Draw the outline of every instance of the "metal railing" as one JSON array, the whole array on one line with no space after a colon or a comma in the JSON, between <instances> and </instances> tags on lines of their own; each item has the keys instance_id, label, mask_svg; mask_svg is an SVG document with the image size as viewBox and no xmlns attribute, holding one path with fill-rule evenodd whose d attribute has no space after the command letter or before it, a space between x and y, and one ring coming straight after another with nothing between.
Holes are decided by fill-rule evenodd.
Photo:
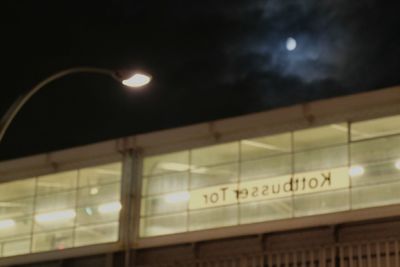
<instances>
[{"instance_id":1,"label":"metal railing","mask_svg":"<svg viewBox=\"0 0 400 267\"><path fill-rule=\"evenodd\" d=\"M148 265L135 265L142 267L400 267L400 240L381 240L379 241L371 241L337 244L318 247L313 247L295 250L269 251L262 253L236 255L231 257L226 257L205 259L201 259L190 261L174 261Z\"/></svg>"}]
</instances>

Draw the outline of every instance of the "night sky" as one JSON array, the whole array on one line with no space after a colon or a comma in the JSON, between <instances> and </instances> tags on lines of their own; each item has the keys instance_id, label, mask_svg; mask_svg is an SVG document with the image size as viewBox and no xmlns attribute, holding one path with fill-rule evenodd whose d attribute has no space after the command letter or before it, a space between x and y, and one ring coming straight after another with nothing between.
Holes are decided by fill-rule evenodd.
<instances>
[{"instance_id":1,"label":"night sky","mask_svg":"<svg viewBox=\"0 0 400 267\"><path fill-rule=\"evenodd\" d=\"M91 1L33 1L13 0L2 2L1 45L2 81L0 93L0 111L2 115L18 96L46 77L62 69L77 66L91 66L115 69L140 69L151 73L155 80L143 91L130 91L108 77L89 74L70 75L49 85L32 98L17 116L0 146L0 159L7 159L51 151L141 133L245 114L325 98L378 89L400 84L400 1L302 0L298 1L274 0L204 0L200 1L164 0L131 1L125 0Z\"/></svg>"}]
</instances>

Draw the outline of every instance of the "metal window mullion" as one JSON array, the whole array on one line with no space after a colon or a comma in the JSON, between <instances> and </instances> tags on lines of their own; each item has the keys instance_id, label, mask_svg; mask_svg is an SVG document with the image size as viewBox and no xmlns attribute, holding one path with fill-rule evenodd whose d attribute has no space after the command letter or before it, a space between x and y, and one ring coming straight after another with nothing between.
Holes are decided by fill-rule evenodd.
<instances>
[{"instance_id":1,"label":"metal window mullion","mask_svg":"<svg viewBox=\"0 0 400 267\"><path fill-rule=\"evenodd\" d=\"M131 172L132 165L131 156L129 152L123 154L122 163L122 170L121 168L122 173L120 181L120 185L119 189L120 199L122 209L119 215L118 222L118 239L121 244L123 244L124 248L129 247L129 225L130 203L129 199L130 195L130 191L131 183L130 179L132 171Z\"/></svg>"},{"instance_id":2,"label":"metal window mullion","mask_svg":"<svg viewBox=\"0 0 400 267\"><path fill-rule=\"evenodd\" d=\"M192 166L192 149L189 149L188 152L188 166L189 164L188 173L188 177L187 190L190 195L191 190L192 174L192 170L191 172ZM186 232L189 232L191 230L189 229L191 213L189 207L190 203L190 199L188 205L187 203L186 216L186 227L185 225Z\"/></svg>"},{"instance_id":3,"label":"metal window mullion","mask_svg":"<svg viewBox=\"0 0 400 267\"><path fill-rule=\"evenodd\" d=\"M352 126L351 122L348 121L347 123L348 127L347 145L347 152L348 160L347 158L348 166L348 170L350 170L352 162L351 143L352 145L351 138L351 126ZM349 183L348 196L349 206L349 210L351 210L353 209L353 205L352 186L352 179L349 173L348 175Z\"/></svg>"},{"instance_id":4,"label":"metal window mullion","mask_svg":"<svg viewBox=\"0 0 400 267\"><path fill-rule=\"evenodd\" d=\"M291 131L290 134L290 140L291 152L290 150L291 156L291 177L294 178L295 172L295 158L294 139L294 131ZM291 196L291 206L292 204L291 217L292 219L295 218L295 195L293 190L292 189Z\"/></svg>"},{"instance_id":5,"label":"metal window mullion","mask_svg":"<svg viewBox=\"0 0 400 267\"><path fill-rule=\"evenodd\" d=\"M33 240L34 230L35 220L36 208L38 193L38 189L37 191L38 185L38 177L35 177L34 193L33 198L33 204L31 216L31 221L30 240L30 248L29 253L33 253Z\"/></svg>"},{"instance_id":6,"label":"metal window mullion","mask_svg":"<svg viewBox=\"0 0 400 267\"><path fill-rule=\"evenodd\" d=\"M81 172L81 169L77 169L77 174L75 188L74 187L75 195L74 207L76 215L75 217L74 217L72 229L72 247L75 247L76 233L77 229L78 205L79 188Z\"/></svg>"},{"instance_id":7,"label":"metal window mullion","mask_svg":"<svg viewBox=\"0 0 400 267\"><path fill-rule=\"evenodd\" d=\"M130 174L125 177L129 182L129 186L128 190L129 194L127 197L127 201L130 205L129 212L126 223L128 232L127 243L130 248L140 237L140 231L141 197L141 188L142 182L141 177L143 162L143 157L140 151L132 151L129 155L130 168L127 168L130 170Z\"/></svg>"},{"instance_id":8,"label":"metal window mullion","mask_svg":"<svg viewBox=\"0 0 400 267\"><path fill-rule=\"evenodd\" d=\"M238 143L238 158L237 165L238 163L237 170L237 186L238 184L237 190L241 189L240 188L241 181L242 175L242 153L242 147L241 140L239 140ZM237 202L237 225L240 225L241 219L241 205L238 197Z\"/></svg>"}]
</instances>

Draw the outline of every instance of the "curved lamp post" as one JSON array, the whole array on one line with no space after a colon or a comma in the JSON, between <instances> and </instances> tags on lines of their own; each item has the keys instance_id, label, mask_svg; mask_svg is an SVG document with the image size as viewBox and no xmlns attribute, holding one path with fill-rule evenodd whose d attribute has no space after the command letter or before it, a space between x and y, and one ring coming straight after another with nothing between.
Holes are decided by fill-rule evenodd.
<instances>
[{"instance_id":1,"label":"curved lamp post","mask_svg":"<svg viewBox=\"0 0 400 267\"><path fill-rule=\"evenodd\" d=\"M151 81L151 76L141 73L135 73L127 79L122 78L117 72L111 70L99 68L89 67L73 67L75 68L66 69L58 72L46 78L24 94L19 97L10 107L1 119L0 122L0 144L9 126L17 114L28 100L36 93L42 88L48 84L58 79L71 74L80 73L92 73L104 75L107 75L111 77L126 86L136 88L141 87L147 84Z\"/></svg>"}]
</instances>

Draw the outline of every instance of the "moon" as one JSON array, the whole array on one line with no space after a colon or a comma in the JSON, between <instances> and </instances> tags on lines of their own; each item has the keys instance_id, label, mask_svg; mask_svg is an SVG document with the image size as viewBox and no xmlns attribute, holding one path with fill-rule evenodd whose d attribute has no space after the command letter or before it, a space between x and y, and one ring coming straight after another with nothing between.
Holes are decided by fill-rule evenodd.
<instances>
[{"instance_id":1,"label":"moon","mask_svg":"<svg viewBox=\"0 0 400 267\"><path fill-rule=\"evenodd\" d=\"M296 40L294 38L290 37L288 39L287 37L286 44L286 48L288 51L292 51L296 48L297 44Z\"/></svg>"}]
</instances>

